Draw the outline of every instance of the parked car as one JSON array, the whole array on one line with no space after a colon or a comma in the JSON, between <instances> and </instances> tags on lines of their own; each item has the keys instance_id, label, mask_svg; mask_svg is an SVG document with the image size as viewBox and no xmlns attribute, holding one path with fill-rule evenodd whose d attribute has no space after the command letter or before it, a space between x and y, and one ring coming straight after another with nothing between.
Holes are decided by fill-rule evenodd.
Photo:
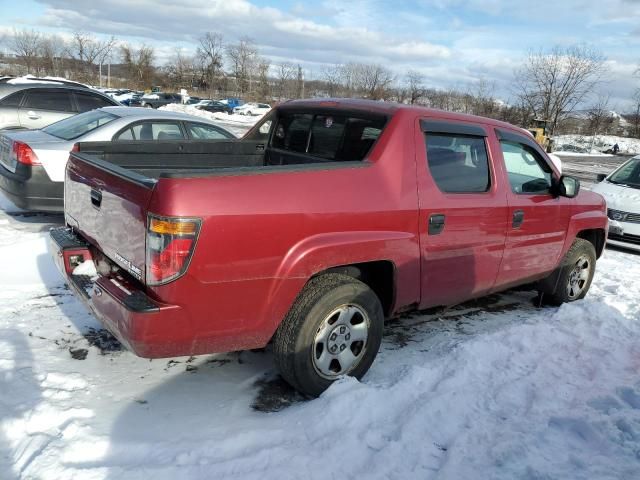
<instances>
[{"instance_id":1,"label":"parked car","mask_svg":"<svg viewBox=\"0 0 640 480\"><path fill-rule=\"evenodd\" d=\"M534 281L547 302L558 304L585 297L605 242L607 223L604 198L581 188L577 179L560 175L547 155L526 131L500 121L385 102L348 100L284 102L259 122L239 142L185 143L180 153L159 146L81 143L71 155L65 177L65 226L51 232L52 256L74 291L119 340L140 357L156 358L260 348L272 340L275 361L283 377L299 391L316 396L342 375L363 376L373 363L381 343L384 320L406 310L452 304Z\"/></svg>"},{"instance_id":2,"label":"parked car","mask_svg":"<svg viewBox=\"0 0 640 480\"><path fill-rule=\"evenodd\" d=\"M210 101L204 101L207 103L199 103L195 105L194 104L195 108L211 112L220 112L232 114L234 109L223 103L216 101L208 100Z\"/></svg>"},{"instance_id":3,"label":"parked car","mask_svg":"<svg viewBox=\"0 0 640 480\"><path fill-rule=\"evenodd\" d=\"M30 210L47 211L63 211L63 184L65 167L70 151L76 143L87 141L111 141L120 143L131 140L158 141L169 141L235 139L234 134L206 119L185 114L128 107L107 107L86 112L53 124L41 130L23 131L7 131L0 133L0 189L18 207Z\"/></svg>"},{"instance_id":4,"label":"parked car","mask_svg":"<svg viewBox=\"0 0 640 480\"><path fill-rule=\"evenodd\" d=\"M182 103L182 98L179 94L173 93L160 93L155 93L149 94L142 96L140 106L148 108L152 108L156 109L162 106L174 103Z\"/></svg>"},{"instance_id":5,"label":"parked car","mask_svg":"<svg viewBox=\"0 0 640 480\"><path fill-rule=\"evenodd\" d=\"M71 116L101 107L120 105L117 101L101 93L83 86L55 83L51 81L47 83L38 83L34 81L19 83L12 83L8 80L0 83L0 129L37 129Z\"/></svg>"},{"instance_id":6,"label":"parked car","mask_svg":"<svg viewBox=\"0 0 640 480\"><path fill-rule=\"evenodd\" d=\"M640 156L636 156L626 162L609 175L599 175L597 184L592 187L593 191L599 193L606 199L608 216L610 220L609 227L608 244L633 250L640 251Z\"/></svg>"},{"instance_id":7,"label":"parked car","mask_svg":"<svg viewBox=\"0 0 640 480\"><path fill-rule=\"evenodd\" d=\"M233 108L233 113L243 115L250 115L248 116L257 115L263 115L272 109L268 104L258 103L247 103L241 106Z\"/></svg>"}]
</instances>

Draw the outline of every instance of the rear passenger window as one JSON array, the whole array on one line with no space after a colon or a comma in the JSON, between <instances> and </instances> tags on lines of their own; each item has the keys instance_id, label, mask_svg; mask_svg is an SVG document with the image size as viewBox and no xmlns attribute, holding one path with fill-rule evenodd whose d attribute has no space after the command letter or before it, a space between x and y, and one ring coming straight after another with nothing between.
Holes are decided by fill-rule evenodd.
<instances>
[{"instance_id":1,"label":"rear passenger window","mask_svg":"<svg viewBox=\"0 0 640 480\"><path fill-rule=\"evenodd\" d=\"M58 90L31 90L26 93L26 99L23 108L38 110L45 110L69 112L73 111L70 92L62 89Z\"/></svg>"},{"instance_id":2,"label":"rear passenger window","mask_svg":"<svg viewBox=\"0 0 640 480\"><path fill-rule=\"evenodd\" d=\"M92 95L87 93L76 92L75 94L78 107L80 113L107 106L112 106L112 103L110 103L101 97L96 95Z\"/></svg>"},{"instance_id":3,"label":"rear passenger window","mask_svg":"<svg viewBox=\"0 0 640 480\"><path fill-rule=\"evenodd\" d=\"M135 140L132 129L128 127L128 129L122 132L113 139L117 141L131 140Z\"/></svg>"},{"instance_id":4,"label":"rear passenger window","mask_svg":"<svg viewBox=\"0 0 640 480\"><path fill-rule=\"evenodd\" d=\"M210 140L219 139L227 139L232 138L227 134L214 126L205 124L187 123L187 128L192 139Z\"/></svg>"},{"instance_id":5,"label":"rear passenger window","mask_svg":"<svg viewBox=\"0 0 640 480\"><path fill-rule=\"evenodd\" d=\"M293 115L283 116L280 120L273 139L272 146L276 148L302 153L306 152L309 129L314 116L310 114L295 114Z\"/></svg>"},{"instance_id":6,"label":"rear passenger window","mask_svg":"<svg viewBox=\"0 0 640 480\"><path fill-rule=\"evenodd\" d=\"M178 123L162 122L146 122L133 126L131 129L134 139L135 140L177 140L184 139L184 136ZM123 140L130 139L126 131L118 137L118 140Z\"/></svg>"},{"instance_id":7,"label":"rear passenger window","mask_svg":"<svg viewBox=\"0 0 640 480\"><path fill-rule=\"evenodd\" d=\"M430 173L440 190L446 193L476 193L487 192L490 187L490 175L487 151L484 137L480 137L450 134L426 133L427 161Z\"/></svg>"},{"instance_id":8,"label":"rear passenger window","mask_svg":"<svg viewBox=\"0 0 640 480\"><path fill-rule=\"evenodd\" d=\"M551 185L552 171L550 166L540 156L534 149L526 145L514 142L502 141L500 143L511 187L513 192L519 194L544 194L549 193Z\"/></svg>"},{"instance_id":9,"label":"rear passenger window","mask_svg":"<svg viewBox=\"0 0 640 480\"><path fill-rule=\"evenodd\" d=\"M0 101L0 106L3 107L18 107L20 104L23 96L23 92L18 92L10 95L1 100Z\"/></svg>"},{"instance_id":10,"label":"rear passenger window","mask_svg":"<svg viewBox=\"0 0 640 480\"><path fill-rule=\"evenodd\" d=\"M280 115L273 137L271 147L279 149L304 154L324 160L333 161L358 161L364 159L381 133L386 121L385 117L363 118L341 115L302 113L285 113Z\"/></svg>"}]
</instances>

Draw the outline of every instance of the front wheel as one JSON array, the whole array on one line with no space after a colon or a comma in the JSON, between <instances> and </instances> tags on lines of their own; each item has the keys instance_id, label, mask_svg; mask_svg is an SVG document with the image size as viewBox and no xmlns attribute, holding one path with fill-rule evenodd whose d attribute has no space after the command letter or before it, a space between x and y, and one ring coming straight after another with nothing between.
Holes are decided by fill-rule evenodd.
<instances>
[{"instance_id":1,"label":"front wheel","mask_svg":"<svg viewBox=\"0 0 640 480\"><path fill-rule=\"evenodd\" d=\"M582 299L586 296L592 282L595 271L596 259L596 252L592 243L584 239L577 238L565 256L562 263L558 268L549 278L550 283L554 284L551 292L544 294L543 298L544 302L556 305L571 302Z\"/></svg>"},{"instance_id":2,"label":"front wheel","mask_svg":"<svg viewBox=\"0 0 640 480\"><path fill-rule=\"evenodd\" d=\"M346 375L360 378L368 371L378 352L382 338L384 317L381 304L375 293L363 282L343 274L326 274L310 280L301 293L278 329L274 338L274 353L276 365L284 379L300 392L312 396L318 396L336 380Z\"/></svg>"}]
</instances>

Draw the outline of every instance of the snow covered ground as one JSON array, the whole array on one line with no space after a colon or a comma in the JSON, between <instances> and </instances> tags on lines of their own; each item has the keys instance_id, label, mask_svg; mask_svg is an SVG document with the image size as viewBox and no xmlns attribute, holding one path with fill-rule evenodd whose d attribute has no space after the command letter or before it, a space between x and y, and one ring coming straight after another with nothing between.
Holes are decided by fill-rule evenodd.
<instances>
[{"instance_id":1,"label":"snow covered ground","mask_svg":"<svg viewBox=\"0 0 640 480\"><path fill-rule=\"evenodd\" d=\"M380 355L362 382L345 378L316 400L305 401L283 384L274 372L270 350L148 361L122 350L63 284L47 253L45 230L60 217L20 215L0 198L0 480L25 479L333 479L362 478L425 479L512 479L517 478L640 479L640 256L608 249L600 262L591 293L586 300L559 308L535 308L532 291L493 295L452 309L406 316L388 324Z\"/></svg>"},{"instance_id":2,"label":"snow covered ground","mask_svg":"<svg viewBox=\"0 0 640 480\"><path fill-rule=\"evenodd\" d=\"M234 114L230 114L219 112L210 112L198 109L191 105L173 104L169 104L158 109L182 113L190 114L211 120L224 127L236 135L241 136L253 126L263 116L249 116Z\"/></svg>"},{"instance_id":3,"label":"snow covered ground","mask_svg":"<svg viewBox=\"0 0 640 480\"><path fill-rule=\"evenodd\" d=\"M604 151L612 147L617 143L620 149L620 154L631 155L640 154L640 139L631 138L606 135L599 135L595 137L586 135L570 134L572 135L560 135L554 137L554 147L558 150L553 153L564 155L577 154L581 156L588 154L600 155Z\"/></svg>"}]
</instances>

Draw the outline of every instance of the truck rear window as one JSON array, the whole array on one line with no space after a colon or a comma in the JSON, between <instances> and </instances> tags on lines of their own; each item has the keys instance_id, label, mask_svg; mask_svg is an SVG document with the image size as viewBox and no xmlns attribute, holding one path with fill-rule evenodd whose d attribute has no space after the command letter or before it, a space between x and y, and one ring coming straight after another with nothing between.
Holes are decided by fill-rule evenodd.
<instances>
[{"instance_id":1,"label":"truck rear window","mask_svg":"<svg viewBox=\"0 0 640 480\"><path fill-rule=\"evenodd\" d=\"M279 116L272 139L271 148L305 154L327 161L358 161L364 159L383 130L386 120L383 116L360 117L351 115L335 114L292 113L284 112Z\"/></svg>"}]
</instances>

